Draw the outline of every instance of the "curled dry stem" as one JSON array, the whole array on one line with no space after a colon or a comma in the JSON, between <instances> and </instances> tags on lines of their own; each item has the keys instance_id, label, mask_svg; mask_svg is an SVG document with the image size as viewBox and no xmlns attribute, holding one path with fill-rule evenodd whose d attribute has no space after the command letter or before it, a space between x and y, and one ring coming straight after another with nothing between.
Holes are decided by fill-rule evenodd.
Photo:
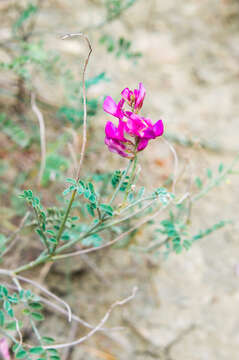
<instances>
[{"instance_id":1,"label":"curled dry stem","mask_svg":"<svg viewBox=\"0 0 239 360\"><path fill-rule=\"evenodd\" d=\"M101 320L98 324L98 325L93 328L89 333L82 337L76 340L69 343L57 344L55 345L45 346L44 349L54 348L55 349L60 349L77 345L87 340L91 337L97 332L102 329L102 328L108 319L111 313L116 307L125 305L127 303L132 300L133 300L136 295L138 288L134 287L132 291L132 294L126 298L122 299L124 300L119 300L112 304L109 309Z\"/></svg>"},{"instance_id":2,"label":"curled dry stem","mask_svg":"<svg viewBox=\"0 0 239 360\"><path fill-rule=\"evenodd\" d=\"M54 303L42 296L39 296L39 301L40 301L46 305L57 311L68 319L69 315L67 310L59 305ZM72 313L72 321L74 321L77 323L81 324L81 325L86 327L87 328L92 329L96 326L90 324L86 321L79 317L79 316ZM123 327L120 327L104 328L102 326L101 331L105 334L103 335L108 336L107 332L118 331L119 331L123 329ZM6 282L1 283L8 288L14 290L18 290L18 287L15 285L10 284ZM16 340L15 342L17 343L18 341Z\"/></svg>"}]
</instances>

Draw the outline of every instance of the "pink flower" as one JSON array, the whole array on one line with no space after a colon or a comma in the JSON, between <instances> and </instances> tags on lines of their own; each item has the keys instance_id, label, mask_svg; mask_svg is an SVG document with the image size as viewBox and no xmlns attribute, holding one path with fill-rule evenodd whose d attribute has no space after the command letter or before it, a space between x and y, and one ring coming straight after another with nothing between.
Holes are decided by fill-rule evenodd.
<instances>
[{"instance_id":1,"label":"pink flower","mask_svg":"<svg viewBox=\"0 0 239 360\"><path fill-rule=\"evenodd\" d=\"M136 114L128 112L127 113L127 120L125 123L125 129L127 133L136 138L137 138L137 150L140 151L144 149L148 144L148 141L162 135L164 131L164 126L162 120L158 120L154 125L151 120L146 118L141 117Z\"/></svg>"},{"instance_id":2,"label":"pink flower","mask_svg":"<svg viewBox=\"0 0 239 360\"><path fill-rule=\"evenodd\" d=\"M142 117L141 117L133 113L128 112L127 115L127 120L125 124L126 131L134 137L147 138L148 140L153 139L163 134L164 128L162 120L158 120L154 125L150 119Z\"/></svg>"},{"instance_id":3,"label":"pink flower","mask_svg":"<svg viewBox=\"0 0 239 360\"><path fill-rule=\"evenodd\" d=\"M2 338L1 340L0 338L0 353L3 359L6 360L11 360L8 344L6 338Z\"/></svg>"},{"instance_id":4,"label":"pink flower","mask_svg":"<svg viewBox=\"0 0 239 360\"><path fill-rule=\"evenodd\" d=\"M145 89L142 83L139 83L139 89L136 89L133 91L128 88L125 88L121 93L123 99L127 101L130 107L137 113L142 107L143 103L146 93Z\"/></svg>"},{"instance_id":5,"label":"pink flower","mask_svg":"<svg viewBox=\"0 0 239 360\"><path fill-rule=\"evenodd\" d=\"M117 128L112 122L107 122L105 129L105 143L108 147L111 152L116 153L124 157L131 158L135 157L134 145L132 142L124 137L124 126L125 128L124 122L120 120Z\"/></svg>"},{"instance_id":6,"label":"pink flower","mask_svg":"<svg viewBox=\"0 0 239 360\"><path fill-rule=\"evenodd\" d=\"M104 111L119 119L119 123L117 128L112 122L107 122L105 129L105 143L111 152L115 152L124 157L130 158L134 158L137 152L143 150L148 144L149 140L154 139L162 135L164 131L164 126L162 120L158 120L154 125L151 120L152 119L142 117L138 115L138 112L142 107L145 95L145 90L141 82L139 85L139 89L135 89L134 92L126 88L121 92L122 98L117 105L110 96L106 96L103 106ZM123 107L126 101L133 111L125 111Z\"/></svg>"},{"instance_id":7,"label":"pink flower","mask_svg":"<svg viewBox=\"0 0 239 360\"><path fill-rule=\"evenodd\" d=\"M107 96L104 101L103 106L104 111L120 119L124 117L124 114L122 110L123 105L125 101L123 100L125 99L121 99L119 103L117 105L115 102L110 96Z\"/></svg>"}]
</instances>

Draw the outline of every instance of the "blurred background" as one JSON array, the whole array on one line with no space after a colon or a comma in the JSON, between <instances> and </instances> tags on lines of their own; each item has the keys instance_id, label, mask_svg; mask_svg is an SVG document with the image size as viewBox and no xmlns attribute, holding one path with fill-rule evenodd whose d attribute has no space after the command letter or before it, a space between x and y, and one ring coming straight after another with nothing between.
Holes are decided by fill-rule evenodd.
<instances>
[{"instance_id":1,"label":"blurred background","mask_svg":"<svg viewBox=\"0 0 239 360\"><path fill-rule=\"evenodd\" d=\"M171 141L178 153L182 175L178 185L179 194L185 192L188 177L200 177L203 183L207 167L214 172L221 162L229 166L238 151L238 122L239 104L238 79L239 41L239 0L190 0L183 2L172 0L80 0L48 0L32 1L0 0L0 131L0 233L7 234L14 232L26 210L16 195L24 189L31 187L40 194L45 206L52 206L61 199L54 195L62 192L65 178L73 174L75 155L80 151L83 115L81 85L82 69L88 49L83 39L60 40L62 34L83 31L90 39L93 49L87 71L88 115L88 143L83 175L107 173L125 167L126 161L109 152L104 145L104 126L109 117L101 110L104 96L110 95L117 100L123 87L136 88L139 82L143 83L147 92L143 113L154 120L164 119L166 138ZM90 256L74 259L74 264L60 263L52 269L44 268L39 279L52 291L66 299L89 322L96 323L111 303L129 293L132 286L138 285L139 293L134 301L113 313L109 322L109 326L125 326L124 330L110 334L98 333L86 343L65 354L65 359L146 360L156 359L169 360L237 360L239 345L239 320L238 316L239 284L238 216L239 210L237 177L233 176L210 193L196 205L191 218L194 232L222 219L232 220L233 224L194 245L188 252L170 255L167 260L157 254L136 254L124 249L109 249ZM172 172L173 159L167 146L160 140L151 144L141 155L142 176L140 181L150 189L161 186ZM32 109L31 100L32 92L44 117L46 129L46 166L41 181L37 180L41 158L38 120ZM65 321L53 313L48 313L49 320L41 331L49 333L57 328L57 338L64 341L68 335L82 336L84 329L71 329ZM5 262L9 266L31 258L37 250L33 240L26 238L25 242L18 241L17 248ZM147 241L147 229L142 229L135 234L136 241ZM36 271L31 273L35 279L40 276Z\"/></svg>"}]
</instances>

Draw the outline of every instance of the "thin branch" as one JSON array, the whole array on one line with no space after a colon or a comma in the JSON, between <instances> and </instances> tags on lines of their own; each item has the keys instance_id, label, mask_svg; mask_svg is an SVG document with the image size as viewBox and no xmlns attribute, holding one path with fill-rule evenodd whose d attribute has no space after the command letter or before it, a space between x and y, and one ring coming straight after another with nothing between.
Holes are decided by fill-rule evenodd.
<instances>
[{"instance_id":1,"label":"thin branch","mask_svg":"<svg viewBox=\"0 0 239 360\"><path fill-rule=\"evenodd\" d=\"M98 251L105 248L109 247L113 245L123 238L128 235L133 231L137 229L149 221L152 220L160 214L163 210L169 206L170 202L167 205L163 206L153 215L147 217L142 220L125 232L121 234L114 239L100 246L81 250L70 253L55 256L51 259L56 260L61 259L69 257L76 256L87 253Z\"/></svg>"},{"instance_id":2,"label":"thin branch","mask_svg":"<svg viewBox=\"0 0 239 360\"><path fill-rule=\"evenodd\" d=\"M39 296L39 300L43 303L57 311L68 318L68 311L67 311L62 307L56 304L41 296ZM74 321L86 327L86 328L93 329L94 327L93 325L89 324L89 323L78 316L72 313L72 321ZM118 331L123 329L123 327L113 327L111 328L101 328L101 331L106 335L104 336L109 336L107 333L107 332ZM19 288L18 287L5 282L1 283L8 288L13 290L17 290Z\"/></svg>"},{"instance_id":3,"label":"thin branch","mask_svg":"<svg viewBox=\"0 0 239 360\"><path fill-rule=\"evenodd\" d=\"M8 253L11 250L18 240L19 236L19 232L21 231L25 224L30 214L30 213L28 210L27 212L21 221L17 230L9 237L7 241L11 241L11 242L7 248L2 252L1 257L2 257Z\"/></svg>"},{"instance_id":4,"label":"thin branch","mask_svg":"<svg viewBox=\"0 0 239 360\"><path fill-rule=\"evenodd\" d=\"M63 40L79 36L84 38L87 43L89 50L87 58L86 58L83 70L82 78L83 94L83 105L84 109L83 130L83 137L79 164L76 177L77 177L77 181L79 180L80 174L81 169L84 158L87 139L87 116L86 95L85 75L89 60L90 56L91 56L92 50L91 44L88 37L84 34L80 32L78 33L71 33L63 35L61 38Z\"/></svg>"},{"instance_id":5,"label":"thin branch","mask_svg":"<svg viewBox=\"0 0 239 360\"><path fill-rule=\"evenodd\" d=\"M87 265L90 269L92 269L97 278L104 283L104 284L108 286L108 287L111 286L111 282L107 280L106 279L102 270L96 266L96 264L92 261L88 255L82 253L81 258Z\"/></svg>"},{"instance_id":6,"label":"thin branch","mask_svg":"<svg viewBox=\"0 0 239 360\"><path fill-rule=\"evenodd\" d=\"M210 183L198 193L192 197L191 201L193 203L198 200L202 197L206 195L210 190L220 184L221 181L224 180L227 175L230 174L230 173L239 160L239 153L238 151L237 155L227 169L221 173L215 178L214 177Z\"/></svg>"},{"instance_id":7,"label":"thin branch","mask_svg":"<svg viewBox=\"0 0 239 360\"><path fill-rule=\"evenodd\" d=\"M78 164L76 152L73 145L70 143L67 144L67 145L70 155L72 159L73 165L73 169L76 169L77 168L77 164Z\"/></svg>"},{"instance_id":8,"label":"thin branch","mask_svg":"<svg viewBox=\"0 0 239 360\"><path fill-rule=\"evenodd\" d=\"M44 173L46 162L46 136L44 119L42 114L38 107L37 107L35 99L35 93L32 92L31 95L31 103L32 109L35 114L37 117L39 123L40 135L41 155L41 163L39 172L38 177L38 185L40 186L42 178Z\"/></svg>"},{"instance_id":9,"label":"thin branch","mask_svg":"<svg viewBox=\"0 0 239 360\"><path fill-rule=\"evenodd\" d=\"M68 143L67 145L69 150L70 155L72 159L73 165L73 169L77 169L78 166L77 153L78 148L79 144L78 144L79 142L77 133L74 129L70 128L66 128L66 130L72 137L72 143Z\"/></svg>"},{"instance_id":10,"label":"thin branch","mask_svg":"<svg viewBox=\"0 0 239 360\"><path fill-rule=\"evenodd\" d=\"M156 198L154 199L141 208L140 208L133 213L130 214L120 219L113 221L112 222L107 224L104 226L103 226L94 232L91 232L90 235L92 235L97 232L105 230L114 226L116 226L127 220L132 219L130 218L134 217L143 212L147 209L151 207L154 203L156 203L158 199Z\"/></svg>"},{"instance_id":11,"label":"thin branch","mask_svg":"<svg viewBox=\"0 0 239 360\"><path fill-rule=\"evenodd\" d=\"M95 328L93 329L87 334L79 339L76 340L69 343L60 344L56 345L44 346L44 349L55 348L53 349L58 349L75 346L87 340L91 337L97 332L101 329L108 319L112 311L118 306L122 306L124 305L133 299L136 295L138 288L134 287L132 291L132 294L126 298L122 300L117 301L111 305L109 309L101 320Z\"/></svg>"},{"instance_id":12,"label":"thin branch","mask_svg":"<svg viewBox=\"0 0 239 360\"><path fill-rule=\"evenodd\" d=\"M41 285L32 280L29 279L19 275L15 275L16 278L22 281L30 284L38 288L43 292L45 293L50 297L51 297L57 301L61 303L66 307L68 314L68 321L71 322L72 318L72 312L70 306L63 300L45 288Z\"/></svg>"},{"instance_id":13,"label":"thin branch","mask_svg":"<svg viewBox=\"0 0 239 360\"><path fill-rule=\"evenodd\" d=\"M77 330L77 324L78 323L74 322L71 327L69 334L68 341L70 342L75 338ZM66 360L69 359L71 349L70 347L66 347L64 350L64 351L62 355L62 360Z\"/></svg>"},{"instance_id":14,"label":"thin branch","mask_svg":"<svg viewBox=\"0 0 239 360\"><path fill-rule=\"evenodd\" d=\"M18 319L14 316L14 318L16 325L16 330L19 337L19 340L18 345L16 351L17 353L18 348L20 348L21 347L23 342L23 338L22 333L21 333ZM12 279L16 286L19 292L20 291L22 290L21 286L19 282L15 276L14 275Z\"/></svg>"},{"instance_id":15,"label":"thin branch","mask_svg":"<svg viewBox=\"0 0 239 360\"><path fill-rule=\"evenodd\" d=\"M63 300L45 288L39 284L32 280L22 276L18 275L11 271L3 269L0 269L0 275L5 275L11 277L14 283L19 287L16 282L16 279L30 284L39 289L50 297L61 303L66 307L68 314L68 321L70 322L72 318L72 314L70 306Z\"/></svg>"}]
</instances>

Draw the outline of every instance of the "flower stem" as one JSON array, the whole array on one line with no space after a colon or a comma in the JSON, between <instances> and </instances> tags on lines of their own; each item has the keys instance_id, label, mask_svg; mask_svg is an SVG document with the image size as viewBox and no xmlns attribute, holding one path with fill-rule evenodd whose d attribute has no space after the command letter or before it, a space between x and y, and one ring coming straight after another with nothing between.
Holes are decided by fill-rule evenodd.
<instances>
[{"instance_id":1,"label":"flower stem","mask_svg":"<svg viewBox=\"0 0 239 360\"><path fill-rule=\"evenodd\" d=\"M115 191L112 196L111 201L110 199L109 205L111 205L115 199L124 181L125 180L128 173L132 164L133 160L130 160L126 169L122 177L121 178L119 183Z\"/></svg>"},{"instance_id":2,"label":"flower stem","mask_svg":"<svg viewBox=\"0 0 239 360\"><path fill-rule=\"evenodd\" d=\"M134 181L135 177L137 161L137 156L135 156L133 160L130 161L133 161L133 167L129 181L126 189L123 203L124 205L126 201L129 193L131 189L131 187Z\"/></svg>"}]
</instances>

